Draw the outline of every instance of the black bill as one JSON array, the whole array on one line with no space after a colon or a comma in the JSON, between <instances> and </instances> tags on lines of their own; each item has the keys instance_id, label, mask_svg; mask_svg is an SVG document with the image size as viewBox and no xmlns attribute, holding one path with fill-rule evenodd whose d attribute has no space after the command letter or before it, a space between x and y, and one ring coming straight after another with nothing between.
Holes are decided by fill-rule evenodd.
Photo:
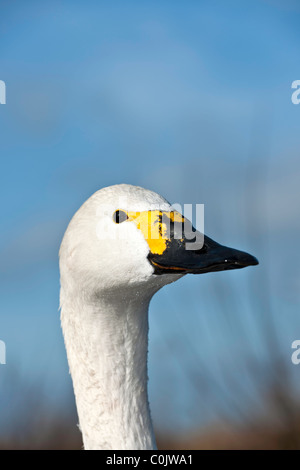
<instances>
[{"instance_id":1,"label":"black bill","mask_svg":"<svg viewBox=\"0 0 300 470\"><path fill-rule=\"evenodd\" d=\"M235 269L240 269L249 266L253 266L258 264L258 260L253 256L245 252L241 251L221 245L205 235L202 248L193 250L187 248L187 244L190 244L191 240L187 240L185 237L179 238L172 237L173 233L167 241L165 250L160 254L149 252L148 259L155 269L154 274L181 273L190 273L197 274Z\"/></svg>"}]
</instances>

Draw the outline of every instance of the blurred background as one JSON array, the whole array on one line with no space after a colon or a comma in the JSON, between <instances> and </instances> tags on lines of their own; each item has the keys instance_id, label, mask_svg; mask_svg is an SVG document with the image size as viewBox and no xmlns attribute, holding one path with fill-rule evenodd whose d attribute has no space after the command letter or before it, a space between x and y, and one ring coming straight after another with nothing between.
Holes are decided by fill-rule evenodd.
<instances>
[{"instance_id":1,"label":"blurred background","mask_svg":"<svg viewBox=\"0 0 300 470\"><path fill-rule=\"evenodd\" d=\"M300 448L300 366L293 365L291 343L300 338L299 294L300 286L299 244L300 228L299 205L300 186L300 105L291 104L292 82L300 78L300 6L298 0L204 1L149 0L133 1L0 1L0 78L7 86L6 105L0 105L1 198L0 265L0 339L6 343L7 365L0 365L0 449L80 449L82 444L59 319L59 291L58 248L73 212L98 188L118 183L130 183L154 190L174 204L205 204L205 233L223 244L247 251L259 258L259 267L200 276L188 276L159 292L152 301L150 312L149 381L151 409L160 449Z\"/></svg>"}]
</instances>

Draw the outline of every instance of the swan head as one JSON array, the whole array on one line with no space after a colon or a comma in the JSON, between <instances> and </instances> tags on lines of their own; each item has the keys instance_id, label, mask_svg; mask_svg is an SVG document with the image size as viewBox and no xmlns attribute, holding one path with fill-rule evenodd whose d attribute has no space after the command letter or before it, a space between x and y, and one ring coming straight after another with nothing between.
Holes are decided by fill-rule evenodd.
<instances>
[{"instance_id":1,"label":"swan head","mask_svg":"<svg viewBox=\"0 0 300 470\"><path fill-rule=\"evenodd\" d=\"M201 273L220 270L241 268L246 266L258 264L257 259L246 253L222 246L203 235L201 247L196 249L187 249L187 239L182 227L200 235L192 226L190 222L172 208L171 204L158 194L140 187L124 184L104 188L96 192L81 206L72 219L65 233L60 250L60 266L62 287L81 291L86 297L103 296L107 293L115 295L119 292L137 296L139 292L152 296L159 288L178 279L188 273ZM180 234L175 231L181 228ZM64 285L67 279L68 286Z\"/></svg>"}]
</instances>

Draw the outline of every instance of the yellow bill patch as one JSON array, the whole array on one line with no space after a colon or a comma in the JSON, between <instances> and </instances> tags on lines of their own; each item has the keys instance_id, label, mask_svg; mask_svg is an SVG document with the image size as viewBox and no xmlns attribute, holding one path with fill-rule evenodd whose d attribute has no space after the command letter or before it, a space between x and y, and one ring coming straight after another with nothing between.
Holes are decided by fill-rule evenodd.
<instances>
[{"instance_id":1,"label":"yellow bill patch","mask_svg":"<svg viewBox=\"0 0 300 470\"><path fill-rule=\"evenodd\" d=\"M128 216L128 220L134 222L139 230L142 232L149 246L150 250L153 254L162 254L165 250L167 246L167 241L169 240L170 228L171 223L184 223L184 217L179 212L175 211L171 212L154 210L155 211L130 212L126 212Z\"/></svg>"}]
</instances>

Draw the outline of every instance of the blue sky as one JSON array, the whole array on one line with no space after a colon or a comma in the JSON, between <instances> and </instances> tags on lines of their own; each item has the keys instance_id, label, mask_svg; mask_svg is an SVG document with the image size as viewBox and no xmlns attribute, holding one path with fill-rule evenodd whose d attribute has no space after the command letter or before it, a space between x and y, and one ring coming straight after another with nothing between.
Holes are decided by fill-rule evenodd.
<instances>
[{"instance_id":1,"label":"blue sky","mask_svg":"<svg viewBox=\"0 0 300 470\"><path fill-rule=\"evenodd\" d=\"M222 243L251 252L260 260L259 268L197 277L189 276L160 292L152 302L150 321L150 388L153 416L158 427L198 425L219 417L217 412L234 415L237 401L242 401L249 409L252 397L258 398L259 367L264 368L278 354L282 357L297 387L300 383L298 369L290 365L290 343L300 337L299 306L299 143L300 106L291 104L291 83L300 78L299 48L300 44L300 7L297 1L171 1L109 2L89 1L0 2L0 77L7 85L7 104L0 106L1 197L0 270L0 338L6 342L8 364L0 369L0 383L7 415L13 414L18 393L8 399L4 385L15 372L23 383L42 383L48 399L58 406L71 396L70 381L59 324L58 300L59 282L57 255L60 241L69 220L78 207L96 190L107 185L125 182L156 190L172 203L205 203L205 228L208 235ZM246 389L232 393L228 377L235 377L245 366L244 357L254 360L256 367L254 377L245 372ZM278 337L279 351L271 351L265 339L270 314ZM186 377L195 373L202 384L197 387ZM194 413L195 405L199 406L199 415Z\"/></svg>"}]
</instances>

